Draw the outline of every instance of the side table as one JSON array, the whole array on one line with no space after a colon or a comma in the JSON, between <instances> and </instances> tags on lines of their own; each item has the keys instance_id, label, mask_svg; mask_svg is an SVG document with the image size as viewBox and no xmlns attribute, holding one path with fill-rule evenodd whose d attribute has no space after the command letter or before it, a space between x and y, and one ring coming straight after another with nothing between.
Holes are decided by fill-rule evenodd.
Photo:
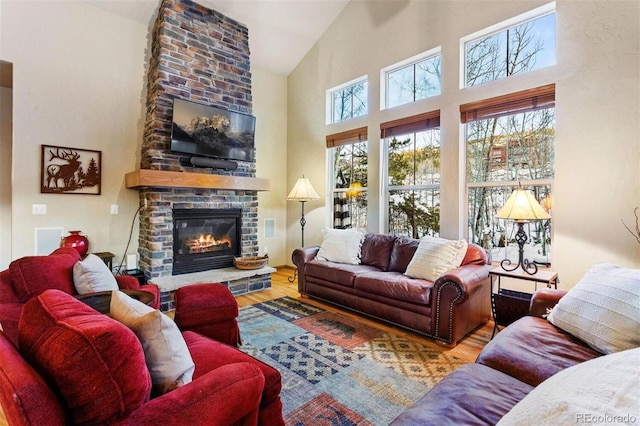
<instances>
[{"instance_id":1,"label":"side table","mask_svg":"<svg viewBox=\"0 0 640 426\"><path fill-rule=\"evenodd\" d=\"M544 284L549 288L553 287L557 289L559 278L556 272L545 270L540 270L534 275L530 275L519 268L513 271L505 271L502 267L498 266L489 272L491 287L491 303L494 322L494 328L492 334L492 339L496 331L500 331L499 326L507 326L522 317L528 314L532 293L528 293L519 291L506 289L502 287L502 278L507 278L534 282L534 291L537 290L539 284Z\"/></svg>"},{"instance_id":2,"label":"side table","mask_svg":"<svg viewBox=\"0 0 640 426\"><path fill-rule=\"evenodd\" d=\"M100 291L102 292L97 292L75 295L75 298L90 306L99 312L105 314L109 312L112 292L110 291ZM129 296L149 306L153 304L155 298L152 293L140 290L124 289L125 290L120 290Z\"/></svg>"}]
</instances>

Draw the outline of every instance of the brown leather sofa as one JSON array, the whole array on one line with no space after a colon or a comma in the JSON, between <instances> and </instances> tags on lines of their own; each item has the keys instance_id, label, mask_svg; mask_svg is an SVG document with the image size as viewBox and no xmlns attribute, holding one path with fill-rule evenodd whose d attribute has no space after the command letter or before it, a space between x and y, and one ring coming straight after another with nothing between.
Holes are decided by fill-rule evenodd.
<instances>
[{"instance_id":1,"label":"brown leather sofa","mask_svg":"<svg viewBox=\"0 0 640 426\"><path fill-rule=\"evenodd\" d=\"M486 322L490 316L489 256L485 250L474 244L469 245L461 266L442 275L434 282L413 278L403 275L419 244L419 240L404 237L368 233L365 237L361 250L361 264L357 265L338 263L315 259L319 247L306 247L293 250L292 259L298 270L298 290L304 296L326 302L361 313L433 338L441 345L451 347L456 345L465 335Z\"/></svg>"},{"instance_id":2,"label":"brown leather sofa","mask_svg":"<svg viewBox=\"0 0 640 426\"><path fill-rule=\"evenodd\" d=\"M534 294L531 302L529 316L521 318L497 334L480 353L475 363L464 365L443 379L421 399L393 421L391 425L432 425L453 424L476 425L494 425L541 382L564 369L603 355L571 335L559 329L541 317L548 308L552 308L566 292L560 290L541 289Z\"/></svg>"}]
</instances>

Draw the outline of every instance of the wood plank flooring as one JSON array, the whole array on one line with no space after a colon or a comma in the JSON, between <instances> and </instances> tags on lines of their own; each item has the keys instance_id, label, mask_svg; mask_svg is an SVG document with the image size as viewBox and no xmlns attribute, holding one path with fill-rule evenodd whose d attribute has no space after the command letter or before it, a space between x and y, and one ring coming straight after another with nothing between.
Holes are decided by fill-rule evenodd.
<instances>
[{"instance_id":1,"label":"wood plank flooring","mask_svg":"<svg viewBox=\"0 0 640 426\"><path fill-rule=\"evenodd\" d=\"M276 273L272 274L272 288L236 297L239 306L246 306L282 297L287 296L321 307L326 310L338 312L348 316L353 317L378 328L394 332L394 333L421 343L427 346L432 347L469 362L474 362L478 354L490 339L493 328L493 322L491 321L476 330L465 338L454 349L446 349L436 344L435 341L397 327L391 326L375 320L329 305L307 298L303 298L297 290L297 280L290 284L287 278L293 276L294 270L287 267L278 268Z\"/></svg>"}]
</instances>

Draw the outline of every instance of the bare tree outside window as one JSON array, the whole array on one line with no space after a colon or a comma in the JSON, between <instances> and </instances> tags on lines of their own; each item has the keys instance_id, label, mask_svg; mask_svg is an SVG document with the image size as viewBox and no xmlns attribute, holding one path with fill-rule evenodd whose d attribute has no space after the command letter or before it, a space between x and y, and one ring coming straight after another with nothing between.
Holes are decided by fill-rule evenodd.
<instances>
[{"instance_id":1,"label":"bare tree outside window","mask_svg":"<svg viewBox=\"0 0 640 426\"><path fill-rule=\"evenodd\" d=\"M495 216L519 182L532 191L545 208L550 209L551 184L554 174L555 108L539 109L513 114L506 105L503 112L496 111L493 118L467 122L466 127L469 240L493 251L496 258L517 259L517 245L513 246L514 250L505 249L514 237L513 223L497 220ZM549 65L550 57L547 51L552 50L555 59L555 47L545 45L550 33L549 26L553 27L552 33L555 38L555 13L466 44L466 85L471 86ZM530 239L525 247L526 257L541 263L549 263L550 232L551 220L527 223Z\"/></svg>"},{"instance_id":2,"label":"bare tree outside window","mask_svg":"<svg viewBox=\"0 0 640 426\"><path fill-rule=\"evenodd\" d=\"M438 55L427 58L395 70L387 72L387 107L390 108L441 94L441 55Z\"/></svg>"},{"instance_id":3,"label":"bare tree outside window","mask_svg":"<svg viewBox=\"0 0 640 426\"><path fill-rule=\"evenodd\" d=\"M362 81L348 87L332 92L332 118L331 122L335 123L361 116L366 115L368 111L368 104L367 97L368 85L367 81Z\"/></svg>"}]
</instances>

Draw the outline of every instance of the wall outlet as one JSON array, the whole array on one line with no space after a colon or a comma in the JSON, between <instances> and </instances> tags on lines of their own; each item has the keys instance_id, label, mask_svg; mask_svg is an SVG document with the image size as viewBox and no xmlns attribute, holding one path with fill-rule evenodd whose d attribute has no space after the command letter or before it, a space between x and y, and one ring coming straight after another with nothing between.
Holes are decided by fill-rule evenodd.
<instances>
[{"instance_id":1,"label":"wall outlet","mask_svg":"<svg viewBox=\"0 0 640 426\"><path fill-rule=\"evenodd\" d=\"M37 215L43 215L47 214L47 205L45 204L33 204L32 207L32 214Z\"/></svg>"},{"instance_id":2,"label":"wall outlet","mask_svg":"<svg viewBox=\"0 0 640 426\"><path fill-rule=\"evenodd\" d=\"M117 204L112 204L110 209L110 213L113 215L115 215L119 214L119 205Z\"/></svg>"}]
</instances>

